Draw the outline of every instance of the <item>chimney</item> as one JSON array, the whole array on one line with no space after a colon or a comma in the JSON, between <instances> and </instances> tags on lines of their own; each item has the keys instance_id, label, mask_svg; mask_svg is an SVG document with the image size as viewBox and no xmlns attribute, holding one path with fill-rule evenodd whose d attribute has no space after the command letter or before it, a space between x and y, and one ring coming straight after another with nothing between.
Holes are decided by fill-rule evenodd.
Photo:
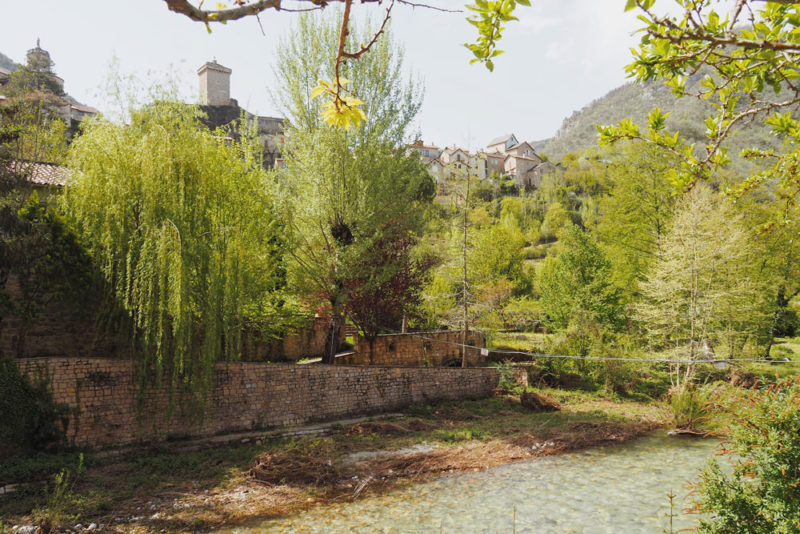
<instances>
[{"instance_id":1,"label":"chimney","mask_svg":"<svg viewBox=\"0 0 800 534\"><path fill-rule=\"evenodd\" d=\"M198 69L200 93L200 104L214 106L226 106L231 104L230 91L230 77L232 70L221 65L214 61L206 63Z\"/></svg>"}]
</instances>

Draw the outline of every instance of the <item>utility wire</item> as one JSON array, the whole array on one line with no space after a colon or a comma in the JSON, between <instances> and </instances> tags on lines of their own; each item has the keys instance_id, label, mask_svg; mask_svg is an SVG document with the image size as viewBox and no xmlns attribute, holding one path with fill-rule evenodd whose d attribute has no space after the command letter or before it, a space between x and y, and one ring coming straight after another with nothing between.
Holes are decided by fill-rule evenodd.
<instances>
[{"instance_id":1,"label":"utility wire","mask_svg":"<svg viewBox=\"0 0 800 534\"><path fill-rule=\"evenodd\" d=\"M409 333L405 334L432 342L446 344L478 350L490 350L493 352L503 354L516 354L529 356L535 358L567 359L589 361L615 361L655 363L685 363L689 364L702 363L708 363L713 364L743 362L756 363L767 363L800 364L800 361L784 360L752 359L741 358L737 359L697 359L693 360L679 359L649 358L600 357L582 356L551 354L505 349L488 349L481 347L445 340L428 337L421 334Z\"/></svg>"}]
</instances>

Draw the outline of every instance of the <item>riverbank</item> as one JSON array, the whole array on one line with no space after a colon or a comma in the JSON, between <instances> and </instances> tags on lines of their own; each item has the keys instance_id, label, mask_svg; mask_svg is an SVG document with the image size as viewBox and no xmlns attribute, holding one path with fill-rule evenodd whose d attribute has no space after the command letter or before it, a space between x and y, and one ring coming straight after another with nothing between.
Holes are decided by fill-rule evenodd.
<instances>
[{"instance_id":1,"label":"riverbank","mask_svg":"<svg viewBox=\"0 0 800 534\"><path fill-rule=\"evenodd\" d=\"M260 520L281 517L321 504L357 499L450 472L476 471L516 461L632 439L669 423L672 414L663 403L647 403L580 391L545 390L563 406L561 412L535 413L528 411L513 394L488 399L412 407L403 416L389 420L370 421L334 428L329 435L224 446L190 453L165 450L143 451L123 457L100 458L87 454L82 473L66 455L59 458L68 465L60 487L42 491L42 484L19 488L14 494L0 495L0 514L6 527L35 524L64 531L93 526L106 532L189 532L247 524ZM30 463L31 479L41 466Z\"/></svg>"}]
</instances>

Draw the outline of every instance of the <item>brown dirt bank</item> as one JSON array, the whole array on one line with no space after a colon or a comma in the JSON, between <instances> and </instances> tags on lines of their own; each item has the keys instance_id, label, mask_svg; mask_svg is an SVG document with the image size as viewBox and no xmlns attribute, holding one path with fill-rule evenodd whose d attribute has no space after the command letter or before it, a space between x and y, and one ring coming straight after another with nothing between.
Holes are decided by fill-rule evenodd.
<instances>
[{"instance_id":1,"label":"brown dirt bank","mask_svg":"<svg viewBox=\"0 0 800 534\"><path fill-rule=\"evenodd\" d=\"M338 429L328 436L236 447L226 447L194 453L151 452L90 467L73 488L68 517L55 517L54 523L74 527L75 523L105 525L104 532L195 532L235 526L288 515L316 505L359 498L447 473L480 470L511 462L631 439L667 424L671 416L662 404L647 404L584 393L551 390L563 408L560 412L532 413L520 405L518 396L505 395L488 399L414 408L404 417L389 421L369 421ZM9 516L0 495L0 516L8 524L30 524L47 516L49 503L39 504L39 511L33 514L21 508Z\"/></svg>"}]
</instances>

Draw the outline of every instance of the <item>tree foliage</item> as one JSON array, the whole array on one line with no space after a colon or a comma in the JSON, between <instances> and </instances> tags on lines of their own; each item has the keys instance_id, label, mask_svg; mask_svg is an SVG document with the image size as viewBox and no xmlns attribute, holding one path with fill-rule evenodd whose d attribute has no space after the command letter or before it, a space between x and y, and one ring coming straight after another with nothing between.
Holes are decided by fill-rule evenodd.
<instances>
[{"instance_id":1,"label":"tree foliage","mask_svg":"<svg viewBox=\"0 0 800 534\"><path fill-rule=\"evenodd\" d=\"M639 283L655 255L659 241L666 232L672 216L672 208L676 198L673 194L673 188L668 179L669 171L678 165L676 161L656 148L638 142L619 146L619 152L613 157L609 166L610 186L608 195L601 198L598 207L600 218L593 231L612 265L613 282L626 294L629 301L634 297Z\"/></svg>"},{"instance_id":2,"label":"tree foliage","mask_svg":"<svg viewBox=\"0 0 800 534\"><path fill-rule=\"evenodd\" d=\"M678 201L670 229L659 242L655 260L640 287L642 299L636 306L636 317L644 327L652 348L673 354L676 359L690 362L702 356L714 359L713 346L725 347L727 357L738 357L759 323L760 288L753 276L754 259L751 239L741 220L728 203L703 185L698 185ZM677 375L678 386L693 373L694 366L689 362L685 368L686 376Z\"/></svg>"},{"instance_id":3,"label":"tree foliage","mask_svg":"<svg viewBox=\"0 0 800 534\"><path fill-rule=\"evenodd\" d=\"M795 169L798 156L799 124L791 113L800 103L800 87L797 83L800 60L800 5L790 2L766 2L757 6L753 0L737 1L730 12L722 13L713 0L679 1L680 13L676 16L659 14L654 8L655 0L629 0L626 9L638 9L645 24L641 31L642 37L633 63L628 66L629 73L639 80L663 79L679 97L687 94L687 81L696 76L703 77L695 96L708 99L715 109L705 120L707 141L699 154L678 134L664 130L665 114L655 109L649 118L647 131L643 132L631 121L622 121L617 127L601 128L601 138L606 142L622 139L638 138L662 147L676 155L682 162L683 172L673 175L676 186L683 187L712 176L715 170L729 162L725 142L737 124L753 120L765 120L789 145L788 151L746 149L743 156L767 161L767 169L748 178L735 189L740 193L773 181L777 182L776 193L788 204L794 204L800 188Z\"/></svg>"},{"instance_id":4,"label":"tree foliage","mask_svg":"<svg viewBox=\"0 0 800 534\"><path fill-rule=\"evenodd\" d=\"M299 19L296 29L281 44L276 70L283 89L278 96L289 122L287 131L286 166L283 170L284 204L292 232L290 269L293 281L306 298L322 303L333 311L333 330L339 329L338 317L350 297L360 300L383 285L398 283L396 276L410 266L407 259L397 250L410 250L424 221L423 217L434 191L433 181L415 154L409 154L402 148L407 140L410 123L419 109L420 95L414 84L402 79L402 53L387 34L373 46L369 54L343 67L343 73L350 81L352 90L361 96L368 119L349 130L332 127L319 117L319 103L311 99L309 91L315 81L336 67L327 52L337 38L336 25L306 15ZM367 319L359 312L359 322L372 334L377 318Z\"/></svg>"},{"instance_id":5,"label":"tree foliage","mask_svg":"<svg viewBox=\"0 0 800 534\"><path fill-rule=\"evenodd\" d=\"M370 360L371 362L374 341L380 333L389 333L401 330L404 322L415 319L419 314L422 296L421 292L435 259L430 256L417 257L411 250L416 241L410 236L395 235L391 232L387 232L388 243L377 242L370 249L365 251L360 263L360 273L356 273L348 280L347 297L343 305L344 312L370 344Z\"/></svg>"},{"instance_id":6,"label":"tree foliage","mask_svg":"<svg viewBox=\"0 0 800 534\"><path fill-rule=\"evenodd\" d=\"M257 144L244 135L241 143L215 135L200 124L194 107L162 100L131 112L130 124L114 124L98 120L90 123L82 136L75 141L69 164L72 172L64 203L64 209L85 240L93 257L130 317L142 368L159 378L166 376L173 390L181 383L193 392L204 392L209 385L215 362L238 357L243 328L253 321L269 335L272 323L263 320L281 304L272 299L284 282L282 223L274 213L271 181L261 168Z\"/></svg>"},{"instance_id":7,"label":"tree foliage","mask_svg":"<svg viewBox=\"0 0 800 534\"><path fill-rule=\"evenodd\" d=\"M701 519L698 531L704 534L788 534L800 531L800 422L800 385L796 382L784 382L764 391L749 391L736 405L728 408L735 414L729 429L731 440L730 452L737 454L732 474L722 468L717 459L710 460L703 472L696 493L697 510L709 515Z\"/></svg>"},{"instance_id":8,"label":"tree foliage","mask_svg":"<svg viewBox=\"0 0 800 534\"><path fill-rule=\"evenodd\" d=\"M572 318L582 313L592 320L613 329L621 326L622 312L618 290L613 287L610 278L610 264L597 244L589 234L574 225L565 230L560 244L561 250L557 256L549 256L544 262L538 275L538 287L541 294L541 307L549 326L558 329L566 328Z\"/></svg>"}]
</instances>

